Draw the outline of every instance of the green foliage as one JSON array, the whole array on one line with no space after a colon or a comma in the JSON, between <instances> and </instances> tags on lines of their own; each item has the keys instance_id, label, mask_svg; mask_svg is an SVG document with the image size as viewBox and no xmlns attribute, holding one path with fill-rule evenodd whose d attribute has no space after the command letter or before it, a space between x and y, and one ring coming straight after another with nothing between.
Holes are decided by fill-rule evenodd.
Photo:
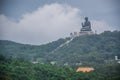
<instances>
[{"instance_id":1,"label":"green foliage","mask_svg":"<svg viewBox=\"0 0 120 80\"><path fill-rule=\"evenodd\" d=\"M95 71L87 73L79 72L75 72L75 70L68 67L61 67L56 65L44 64L35 64L25 61L21 59L15 58L6 57L2 55L0 55L0 80L119 80L120 78L120 64L112 64L101 66L100 67L100 68L95 70Z\"/></svg>"},{"instance_id":2,"label":"green foliage","mask_svg":"<svg viewBox=\"0 0 120 80\"><path fill-rule=\"evenodd\" d=\"M50 52L53 50L57 47L60 46L60 45L68 40L68 38L65 39L60 39L56 41L54 41L50 43L38 46L35 45L21 44L6 40L0 40L0 54L8 55L9 56L23 58L24 60L33 61L37 60L37 58L43 58L48 55L46 54ZM44 58L43 61L45 61Z\"/></svg>"},{"instance_id":3,"label":"green foliage","mask_svg":"<svg viewBox=\"0 0 120 80\"><path fill-rule=\"evenodd\" d=\"M106 31L102 33L97 35L98 34L94 35L85 35L78 37L74 38L69 44L62 47L57 50L53 53L49 53L49 55L47 59L52 58L50 59L54 61L61 62L63 64L67 62L70 64L76 63L78 62L82 62L83 64L88 63L86 64L92 63L101 64L105 63L106 61L110 62L108 61L114 60L114 56L117 55L119 58L120 56L120 31L116 31L110 32L111 31ZM94 64L90 64L92 65Z\"/></svg>"},{"instance_id":4,"label":"green foliage","mask_svg":"<svg viewBox=\"0 0 120 80\"><path fill-rule=\"evenodd\" d=\"M4 40L0 40L0 54L8 55L9 56L22 58L22 59L33 62L33 61L37 61L40 63L49 63L53 61L55 61L57 65L62 65L66 63L68 63L70 67L71 66L75 67L75 64L80 62L84 65L88 65L91 66L99 64L103 64L107 62L112 62L110 61L114 60L114 56L116 56L120 57L120 31L116 31L110 32L111 31L106 31L100 34L90 35L85 35L78 37L74 38L70 43L59 48L58 47L62 44L66 42L68 40L70 40L70 38L62 39L60 39L56 41L51 42L47 44L41 45L38 46L34 45L21 44L9 41Z\"/></svg>"}]
</instances>

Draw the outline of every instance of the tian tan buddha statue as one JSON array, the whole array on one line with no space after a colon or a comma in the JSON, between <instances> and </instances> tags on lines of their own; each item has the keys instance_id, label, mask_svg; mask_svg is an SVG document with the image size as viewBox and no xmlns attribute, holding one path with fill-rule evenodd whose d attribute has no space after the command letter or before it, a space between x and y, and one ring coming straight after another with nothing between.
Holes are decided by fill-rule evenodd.
<instances>
[{"instance_id":1,"label":"tian tan buddha statue","mask_svg":"<svg viewBox=\"0 0 120 80\"><path fill-rule=\"evenodd\" d=\"M81 31L91 31L91 24L89 20L88 22L88 17L85 17L85 22L83 24L82 22L82 26Z\"/></svg>"}]
</instances>

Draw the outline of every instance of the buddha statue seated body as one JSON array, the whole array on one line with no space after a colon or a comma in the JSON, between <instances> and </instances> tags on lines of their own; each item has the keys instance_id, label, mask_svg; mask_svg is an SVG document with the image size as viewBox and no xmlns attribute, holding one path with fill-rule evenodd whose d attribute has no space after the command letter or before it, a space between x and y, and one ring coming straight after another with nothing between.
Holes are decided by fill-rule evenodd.
<instances>
[{"instance_id":1,"label":"buddha statue seated body","mask_svg":"<svg viewBox=\"0 0 120 80\"><path fill-rule=\"evenodd\" d=\"M82 22L82 26L81 31L91 31L91 24L89 20L88 22L88 17L85 17L85 22L83 24Z\"/></svg>"}]
</instances>

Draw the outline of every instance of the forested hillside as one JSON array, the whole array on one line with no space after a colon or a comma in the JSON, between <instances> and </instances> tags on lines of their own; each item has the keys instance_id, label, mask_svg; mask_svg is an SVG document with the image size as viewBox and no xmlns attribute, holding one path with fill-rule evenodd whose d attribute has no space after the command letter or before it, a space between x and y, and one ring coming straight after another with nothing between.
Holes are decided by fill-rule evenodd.
<instances>
[{"instance_id":1,"label":"forested hillside","mask_svg":"<svg viewBox=\"0 0 120 80\"><path fill-rule=\"evenodd\" d=\"M63 43L67 41L69 39L65 38L67 39L60 39L56 41L51 42L47 44L41 45L36 45L22 44L11 41L5 40L0 40L0 54L9 55L7 56L17 57L21 58L25 60L32 61L36 60L36 57L41 57L43 60L45 55L46 55L57 47L61 45Z\"/></svg>"},{"instance_id":2,"label":"forested hillside","mask_svg":"<svg viewBox=\"0 0 120 80\"><path fill-rule=\"evenodd\" d=\"M46 59L51 59L51 61L57 61L58 63L60 62L62 64L66 63L71 64L78 63L82 62L80 63L86 64L86 63L90 65L94 65L91 63L96 63L100 64L100 63L102 64L106 62L111 62L109 61L114 60L115 55L116 56L120 57L120 32L118 31L111 32L109 31L104 31L106 32L96 35L98 34L94 35L86 35L74 38L70 43L58 49L53 53L50 53L48 57L51 57Z\"/></svg>"},{"instance_id":3,"label":"forested hillside","mask_svg":"<svg viewBox=\"0 0 120 80\"><path fill-rule=\"evenodd\" d=\"M100 34L88 35L86 35L80 36L75 38L69 43L61 47L58 46L60 46L66 42L66 41L70 40L70 38L62 39L60 39L56 41L50 42L50 43L38 46L34 45L22 44L9 41L4 40L0 40L0 54L7 55L9 56L22 58L22 59L30 61L36 61L40 63L49 63L53 62L58 65L62 65L66 64L70 66L75 66L75 64L80 63L81 63L83 67L83 65L96 66L96 64L101 64L106 63L104 64L114 62L114 57L116 56L120 57L120 31L116 31L110 32L111 31L106 31Z\"/></svg>"},{"instance_id":4,"label":"forested hillside","mask_svg":"<svg viewBox=\"0 0 120 80\"><path fill-rule=\"evenodd\" d=\"M85 72L86 73L80 72L75 72L75 70L69 67L61 67L56 65L44 64L34 64L27 61L24 61L23 59L8 57L6 57L2 55L0 55L0 80L120 80L120 75L119 77L120 73L120 64L115 63L113 64L103 65L105 66L99 67L98 71L97 68L95 71L87 73Z\"/></svg>"}]
</instances>

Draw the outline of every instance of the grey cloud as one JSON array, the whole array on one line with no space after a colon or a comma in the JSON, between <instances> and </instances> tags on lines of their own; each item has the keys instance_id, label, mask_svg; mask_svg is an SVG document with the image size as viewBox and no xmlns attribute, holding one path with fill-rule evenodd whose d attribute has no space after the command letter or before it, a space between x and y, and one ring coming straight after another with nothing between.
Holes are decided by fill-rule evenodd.
<instances>
[{"instance_id":1,"label":"grey cloud","mask_svg":"<svg viewBox=\"0 0 120 80\"><path fill-rule=\"evenodd\" d=\"M47 43L51 41L58 40L56 39L63 38L69 36L69 33L72 32L76 31L79 32L81 25L81 21L83 21L83 19L81 19L81 10L77 8L75 8L66 4L62 4L54 3L47 5L47 4L42 7L39 8L35 11L31 13L25 14L24 14L22 18L18 23L11 20L7 17L3 15L0 15L0 27L2 30L2 36L1 34L0 39L4 39L11 40L18 42L29 44L38 44L36 45ZM94 20L92 21L93 25L93 30L95 30L99 31L99 33L105 30L110 29L108 30L113 30L114 28L110 26L104 21L98 21Z\"/></svg>"}]
</instances>

